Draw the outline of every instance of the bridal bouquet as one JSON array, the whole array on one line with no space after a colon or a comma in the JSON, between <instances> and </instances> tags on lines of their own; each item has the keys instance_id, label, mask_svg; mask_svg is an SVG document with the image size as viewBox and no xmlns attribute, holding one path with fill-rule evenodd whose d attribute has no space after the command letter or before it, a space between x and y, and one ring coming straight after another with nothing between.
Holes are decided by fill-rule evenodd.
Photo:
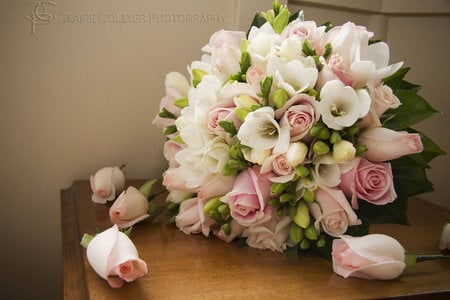
<instances>
[{"instance_id":1,"label":"bridal bouquet","mask_svg":"<svg viewBox=\"0 0 450 300\"><path fill-rule=\"evenodd\" d=\"M168 162L168 168L163 175L163 183L169 192L168 201L176 226L185 233L213 234L228 243L235 239L252 247L283 252L287 250L298 254L305 249L316 249L329 256L333 239L340 237L367 235L370 223L407 223L407 197L432 191L432 183L427 180L425 171L430 161L443 152L435 143L411 126L437 113L417 92L421 87L403 80L409 68L402 68L402 61L390 65L388 44L372 39L373 33L351 22L336 27L328 23L321 25L305 20L302 11L292 14L275 0L273 9L256 15L248 32L220 30L212 35L208 43L202 48L203 56L188 66L188 78L176 71L166 75L166 96L161 100L159 113L152 123L163 130L167 140L164 146L164 155Z\"/></svg>"}]
</instances>

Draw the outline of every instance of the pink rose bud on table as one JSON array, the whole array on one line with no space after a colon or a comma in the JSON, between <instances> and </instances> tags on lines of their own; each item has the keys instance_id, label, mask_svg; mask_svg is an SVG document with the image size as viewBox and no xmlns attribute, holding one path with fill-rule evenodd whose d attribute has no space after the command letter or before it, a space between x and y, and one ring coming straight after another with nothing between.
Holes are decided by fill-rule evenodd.
<instances>
[{"instance_id":1,"label":"pink rose bud on table","mask_svg":"<svg viewBox=\"0 0 450 300\"><path fill-rule=\"evenodd\" d=\"M83 237L82 243L87 249L87 258L91 266L100 277L108 281L109 285L114 288L119 288L126 282L130 282L147 274L147 266L146 262L139 258L137 250L135 246L128 236L119 230L116 224L114 226L96 235L91 240L89 234Z\"/></svg>"},{"instance_id":2,"label":"pink rose bud on table","mask_svg":"<svg viewBox=\"0 0 450 300\"><path fill-rule=\"evenodd\" d=\"M126 228L131 226L149 217L148 211L149 205L147 198L140 191L134 187L131 186L127 188L127 190L122 192L114 203L109 210L109 214L111 222L115 224L120 228Z\"/></svg>"},{"instance_id":3,"label":"pink rose bud on table","mask_svg":"<svg viewBox=\"0 0 450 300\"><path fill-rule=\"evenodd\" d=\"M441 237L439 247L441 251L445 250L449 250L450 252L450 223L447 223L443 228L441 235Z\"/></svg>"},{"instance_id":4,"label":"pink rose bud on table","mask_svg":"<svg viewBox=\"0 0 450 300\"><path fill-rule=\"evenodd\" d=\"M90 183L93 194L91 200L96 203L104 204L108 201L111 201L115 199L116 195L122 192L124 188L125 184L125 177L123 172L121 168L115 167L106 167L99 170L93 175L90 176Z\"/></svg>"},{"instance_id":5,"label":"pink rose bud on table","mask_svg":"<svg viewBox=\"0 0 450 300\"><path fill-rule=\"evenodd\" d=\"M334 240L332 246L332 253L333 269L335 273L345 278L350 277L357 277L369 279L378 279L385 280L394 279L401 275L406 266L405 261L405 251L401 244L396 240L389 236L381 234L371 234L361 237L355 237L344 235L339 239Z\"/></svg>"}]
</instances>

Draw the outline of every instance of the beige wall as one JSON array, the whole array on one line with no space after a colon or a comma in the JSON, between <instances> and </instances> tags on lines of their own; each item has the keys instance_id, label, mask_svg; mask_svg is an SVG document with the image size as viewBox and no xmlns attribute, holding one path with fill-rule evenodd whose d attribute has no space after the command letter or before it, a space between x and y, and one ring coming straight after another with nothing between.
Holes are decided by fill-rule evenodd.
<instances>
[{"instance_id":1,"label":"beige wall","mask_svg":"<svg viewBox=\"0 0 450 300\"><path fill-rule=\"evenodd\" d=\"M164 138L159 130L150 124L158 109L159 100L164 94L164 75L171 70L185 71L187 63L200 56L200 47L207 43L211 33L221 28L246 30L255 11L270 8L271 0L245 0L223 1L216 0L158 1L134 0L130 1L110 0L87 1L53 0L55 6L47 5L47 12L55 17L47 24L36 25L34 35L29 18L36 8L32 0L0 1L0 193L2 206L0 210L2 271L0 289L3 294L24 298L54 299L61 295L61 287L59 191L76 179L87 179L89 175L100 167L125 163L128 178L159 177L164 167L161 151ZM314 19L320 23L329 19L338 24L349 20L372 27L390 42L393 60L403 59L414 68L409 79L424 85L423 93L435 107L445 112L450 111L442 89L448 77L444 55L450 51L445 30L449 24L448 3L446 14L421 16L416 14L402 15L354 10L355 1L341 1L347 8L328 7L330 1L307 1L290 4L293 9L302 6L308 19ZM436 161L431 176L436 183L436 192L427 198L448 207L445 185L449 176L447 156ZM450 149L443 129L449 127L449 119L441 115L424 124L424 130L445 148ZM384 11L382 6L371 7L376 1L362 1L369 9ZM206 22L182 21L197 17L207 18ZM423 42L417 43L417 32ZM126 21L131 14L134 21Z\"/></svg>"}]
</instances>

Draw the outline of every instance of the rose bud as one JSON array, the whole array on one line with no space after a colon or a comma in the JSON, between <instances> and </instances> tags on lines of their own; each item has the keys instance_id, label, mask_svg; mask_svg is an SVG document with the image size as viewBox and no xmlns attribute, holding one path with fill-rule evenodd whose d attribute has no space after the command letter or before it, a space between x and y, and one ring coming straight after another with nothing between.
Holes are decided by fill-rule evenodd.
<instances>
[{"instance_id":1,"label":"rose bud","mask_svg":"<svg viewBox=\"0 0 450 300\"><path fill-rule=\"evenodd\" d=\"M97 203L104 204L108 201L114 200L117 194L121 193L123 191L125 184L125 177L123 172L120 168L116 167L106 167L99 170L93 175L90 176L90 181L91 189L93 193L91 198L93 202Z\"/></svg>"},{"instance_id":2,"label":"rose bud","mask_svg":"<svg viewBox=\"0 0 450 300\"><path fill-rule=\"evenodd\" d=\"M335 273L345 278L350 277L357 277L369 279L378 279L385 280L394 279L401 275L406 266L405 261L405 251L401 244L396 240L389 236L381 234L371 234L361 237L355 237L344 235L339 239L334 240L332 246L332 253L333 269Z\"/></svg>"},{"instance_id":3,"label":"rose bud","mask_svg":"<svg viewBox=\"0 0 450 300\"><path fill-rule=\"evenodd\" d=\"M441 235L441 237L439 247L441 251L446 250L450 250L450 223L447 223L443 228Z\"/></svg>"},{"instance_id":4,"label":"rose bud","mask_svg":"<svg viewBox=\"0 0 450 300\"><path fill-rule=\"evenodd\" d=\"M139 258L137 250L135 246L128 236L119 230L115 224L114 226L98 234L91 239L86 246L87 250L87 259L94 270L99 276L108 281L109 285L114 288L118 288L122 286L125 281L130 282L140 277L144 276L147 272L147 266L146 262ZM89 236L84 235L82 243L84 245L85 239L89 239Z\"/></svg>"},{"instance_id":5,"label":"rose bud","mask_svg":"<svg viewBox=\"0 0 450 300\"><path fill-rule=\"evenodd\" d=\"M139 190L134 187L130 186L127 190L122 192L114 203L109 210L109 214L111 222L115 224L120 228L125 228L129 227L146 218L149 217L148 211L149 205L147 198Z\"/></svg>"}]
</instances>

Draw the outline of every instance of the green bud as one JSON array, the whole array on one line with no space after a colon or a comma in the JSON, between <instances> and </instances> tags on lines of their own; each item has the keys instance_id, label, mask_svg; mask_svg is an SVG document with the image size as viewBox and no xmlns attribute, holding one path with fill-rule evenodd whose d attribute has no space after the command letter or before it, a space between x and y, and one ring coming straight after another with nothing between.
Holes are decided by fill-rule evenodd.
<instances>
[{"instance_id":1,"label":"green bud","mask_svg":"<svg viewBox=\"0 0 450 300\"><path fill-rule=\"evenodd\" d=\"M223 217L228 215L230 211L229 206L227 204L224 204L220 205L217 209L218 211L222 216Z\"/></svg>"},{"instance_id":2,"label":"green bud","mask_svg":"<svg viewBox=\"0 0 450 300\"><path fill-rule=\"evenodd\" d=\"M302 240L304 235L303 231L304 230L295 223L291 223L290 230L290 236L291 240L295 243L300 243Z\"/></svg>"},{"instance_id":3,"label":"green bud","mask_svg":"<svg viewBox=\"0 0 450 300\"><path fill-rule=\"evenodd\" d=\"M241 107L236 107L234 110L236 115L241 122L244 122L246 117L249 113L250 111L248 109Z\"/></svg>"},{"instance_id":4,"label":"green bud","mask_svg":"<svg viewBox=\"0 0 450 300\"><path fill-rule=\"evenodd\" d=\"M318 135L322 129L323 127L324 129L324 124L322 123L317 123L313 125L310 130L310 135L314 137Z\"/></svg>"},{"instance_id":5,"label":"green bud","mask_svg":"<svg viewBox=\"0 0 450 300\"><path fill-rule=\"evenodd\" d=\"M321 129L317 137L322 140L327 140L329 139L331 134L329 129L326 127L325 127Z\"/></svg>"},{"instance_id":6,"label":"green bud","mask_svg":"<svg viewBox=\"0 0 450 300\"><path fill-rule=\"evenodd\" d=\"M295 215L297 211L297 207L295 206L288 206L288 212L291 219L294 219Z\"/></svg>"},{"instance_id":7,"label":"green bud","mask_svg":"<svg viewBox=\"0 0 450 300\"><path fill-rule=\"evenodd\" d=\"M219 197L217 197L210 200L205 204L203 208L203 212L208 215L209 215L211 211L215 210L219 209L217 208L223 204L223 202L221 202Z\"/></svg>"},{"instance_id":8,"label":"green bud","mask_svg":"<svg viewBox=\"0 0 450 300\"><path fill-rule=\"evenodd\" d=\"M283 8L275 18L272 25L275 32L279 34L281 33L288 23L290 14L288 10L284 8Z\"/></svg>"},{"instance_id":9,"label":"green bud","mask_svg":"<svg viewBox=\"0 0 450 300\"><path fill-rule=\"evenodd\" d=\"M176 132L177 132L177 128L176 125L171 125L167 127L166 128L164 131L164 135L170 135Z\"/></svg>"},{"instance_id":10,"label":"green bud","mask_svg":"<svg viewBox=\"0 0 450 300\"><path fill-rule=\"evenodd\" d=\"M273 95L273 100L276 107L277 108L282 108L285 104L289 98L289 96L287 92L283 89L279 89L275 91Z\"/></svg>"},{"instance_id":11,"label":"green bud","mask_svg":"<svg viewBox=\"0 0 450 300\"><path fill-rule=\"evenodd\" d=\"M309 248L310 246L310 241L308 239L304 239L300 242L299 247L304 250L305 250Z\"/></svg>"},{"instance_id":12,"label":"green bud","mask_svg":"<svg viewBox=\"0 0 450 300\"><path fill-rule=\"evenodd\" d=\"M147 198L145 199L149 199L151 190L154 184L157 180L156 179L152 179L147 181L139 188L139 191Z\"/></svg>"},{"instance_id":13,"label":"green bud","mask_svg":"<svg viewBox=\"0 0 450 300\"><path fill-rule=\"evenodd\" d=\"M276 213L278 217L282 217L284 214L284 209L281 205L280 207L277 207Z\"/></svg>"},{"instance_id":14,"label":"green bud","mask_svg":"<svg viewBox=\"0 0 450 300\"><path fill-rule=\"evenodd\" d=\"M270 193L271 195L275 195L280 193L284 191L289 185L289 183L272 183Z\"/></svg>"},{"instance_id":15,"label":"green bud","mask_svg":"<svg viewBox=\"0 0 450 300\"><path fill-rule=\"evenodd\" d=\"M226 235L230 235L231 233L231 225L230 223L226 223L221 226L221 227L223 231Z\"/></svg>"},{"instance_id":16,"label":"green bud","mask_svg":"<svg viewBox=\"0 0 450 300\"><path fill-rule=\"evenodd\" d=\"M352 136L356 135L359 131L359 129L358 125L354 124L356 125L354 125L350 127L345 130L346 131L348 135Z\"/></svg>"},{"instance_id":17,"label":"green bud","mask_svg":"<svg viewBox=\"0 0 450 300\"><path fill-rule=\"evenodd\" d=\"M242 145L239 143L235 143L237 144L233 144L230 148L229 154L232 159L235 159L240 160L244 159L244 157L242 151Z\"/></svg>"},{"instance_id":18,"label":"green bud","mask_svg":"<svg viewBox=\"0 0 450 300\"><path fill-rule=\"evenodd\" d=\"M80 245L82 245L86 250L88 246L88 245L90 242L94 237L94 235L87 234L85 233L82 237L82 239L80 243Z\"/></svg>"},{"instance_id":19,"label":"green bud","mask_svg":"<svg viewBox=\"0 0 450 300\"><path fill-rule=\"evenodd\" d=\"M314 224L311 223L305 230L305 236L310 240L317 240L318 235L315 227Z\"/></svg>"},{"instance_id":20,"label":"green bud","mask_svg":"<svg viewBox=\"0 0 450 300\"><path fill-rule=\"evenodd\" d=\"M356 145L356 155L360 156L364 156L364 153L369 149L364 145Z\"/></svg>"},{"instance_id":21,"label":"green bud","mask_svg":"<svg viewBox=\"0 0 450 300\"><path fill-rule=\"evenodd\" d=\"M274 12L275 11L271 10L266 11L268 12L262 13L264 18L267 19L265 20L271 24L273 24L275 16Z\"/></svg>"},{"instance_id":22,"label":"green bud","mask_svg":"<svg viewBox=\"0 0 450 300\"><path fill-rule=\"evenodd\" d=\"M199 82L201 82L202 77L208 74L208 73L203 70L199 69L192 69L192 71L193 79Z\"/></svg>"},{"instance_id":23,"label":"green bud","mask_svg":"<svg viewBox=\"0 0 450 300\"><path fill-rule=\"evenodd\" d=\"M179 203L170 202L167 206L167 209L171 212L177 213L180 205Z\"/></svg>"},{"instance_id":24,"label":"green bud","mask_svg":"<svg viewBox=\"0 0 450 300\"><path fill-rule=\"evenodd\" d=\"M183 108L189 105L188 100L188 98L180 98L176 100L174 104L176 104L174 105L180 108Z\"/></svg>"},{"instance_id":25,"label":"green bud","mask_svg":"<svg viewBox=\"0 0 450 300\"><path fill-rule=\"evenodd\" d=\"M247 39L242 39L241 42L240 47L240 51L242 52L247 51L248 47L250 43Z\"/></svg>"},{"instance_id":26,"label":"green bud","mask_svg":"<svg viewBox=\"0 0 450 300\"><path fill-rule=\"evenodd\" d=\"M238 172L239 171L231 167L227 164L226 164L221 171L224 176L232 176L237 174Z\"/></svg>"},{"instance_id":27,"label":"green bud","mask_svg":"<svg viewBox=\"0 0 450 300\"><path fill-rule=\"evenodd\" d=\"M308 91L308 95L311 96L315 97L317 100L319 97L319 93L316 91L318 90L312 89Z\"/></svg>"},{"instance_id":28,"label":"green bud","mask_svg":"<svg viewBox=\"0 0 450 300\"><path fill-rule=\"evenodd\" d=\"M308 41L308 40L305 39L303 42L302 47L302 51L305 55L309 56L313 56L317 54L316 53L314 49L312 49Z\"/></svg>"},{"instance_id":29,"label":"green bud","mask_svg":"<svg viewBox=\"0 0 450 300\"><path fill-rule=\"evenodd\" d=\"M313 150L314 154L318 155L322 155L326 154L330 151L330 147L324 142L319 140L320 141L316 141L313 145Z\"/></svg>"},{"instance_id":30,"label":"green bud","mask_svg":"<svg viewBox=\"0 0 450 300\"><path fill-rule=\"evenodd\" d=\"M272 198L268 200L268 204L271 206L279 206L281 204L278 198Z\"/></svg>"},{"instance_id":31,"label":"green bud","mask_svg":"<svg viewBox=\"0 0 450 300\"><path fill-rule=\"evenodd\" d=\"M295 201L297 199L297 195L292 193L284 193L286 194L282 194L279 198L280 203L284 203L289 202L293 200Z\"/></svg>"},{"instance_id":32,"label":"green bud","mask_svg":"<svg viewBox=\"0 0 450 300\"><path fill-rule=\"evenodd\" d=\"M315 191L309 189L305 189L303 197L304 200L309 203L313 202L315 199Z\"/></svg>"},{"instance_id":33,"label":"green bud","mask_svg":"<svg viewBox=\"0 0 450 300\"><path fill-rule=\"evenodd\" d=\"M334 131L332 131L330 138L330 142L331 144L335 144L341 141L342 139L339 133L340 132Z\"/></svg>"},{"instance_id":34,"label":"green bud","mask_svg":"<svg viewBox=\"0 0 450 300\"><path fill-rule=\"evenodd\" d=\"M275 0L273 3L273 10L275 15L276 15L280 12L281 4L278 0Z\"/></svg>"},{"instance_id":35,"label":"green bud","mask_svg":"<svg viewBox=\"0 0 450 300\"><path fill-rule=\"evenodd\" d=\"M300 165L296 167L296 174L301 177L306 177L310 172L308 167L307 169L307 167L303 165Z\"/></svg>"},{"instance_id":36,"label":"green bud","mask_svg":"<svg viewBox=\"0 0 450 300\"><path fill-rule=\"evenodd\" d=\"M181 137L180 135L176 135L176 136L172 138L172 140L178 143L183 144L184 144L184 142Z\"/></svg>"},{"instance_id":37,"label":"green bud","mask_svg":"<svg viewBox=\"0 0 450 300\"><path fill-rule=\"evenodd\" d=\"M219 224L223 223L223 220L221 214L216 210L210 210L208 214L210 218L214 220L215 222Z\"/></svg>"},{"instance_id":38,"label":"green bud","mask_svg":"<svg viewBox=\"0 0 450 300\"><path fill-rule=\"evenodd\" d=\"M318 238L317 242L316 243L316 247L321 248L325 246L326 245L326 241L324 236L322 235L321 234Z\"/></svg>"},{"instance_id":39,"label":"green bud","mask_svg":"<svg viewBox=\"0 0 450 300\"><path fill-rule=\"evenodd\" d=\"M299 202L297 206L296 212L294 217L293 220L297 225L303 228L307 228L310 224L310 217L308 207L304 202Z\"/></svg>"}]
</instances>

